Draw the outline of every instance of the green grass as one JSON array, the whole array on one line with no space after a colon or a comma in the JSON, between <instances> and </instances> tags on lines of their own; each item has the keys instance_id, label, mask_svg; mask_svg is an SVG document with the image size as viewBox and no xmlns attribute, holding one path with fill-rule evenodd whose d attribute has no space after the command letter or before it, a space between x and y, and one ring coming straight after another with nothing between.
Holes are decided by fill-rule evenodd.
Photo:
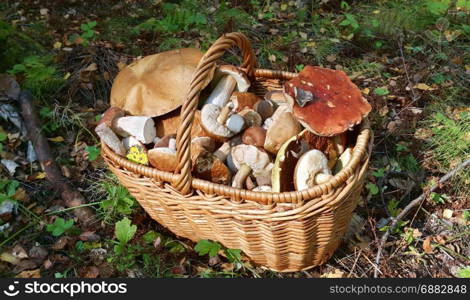
<instances>
[{"instance_id":1,"label":"green grass","mask_svg":"<svg viewBox=\"0 0 470 300\"><path fill-rule=\"evenodd\" d=\"M426 144L426 149L438 163L438 167L441 172L447 172L470 157L470 112L466 111L454 115L454 119L449 117L441 112L436 112L431 115L422 124L430 129L432 134ZM470 183L470 169L466 168L458 173L455 177L453 188L468 195L470 192L467 187Z\"/></svg>"}]
</instances>

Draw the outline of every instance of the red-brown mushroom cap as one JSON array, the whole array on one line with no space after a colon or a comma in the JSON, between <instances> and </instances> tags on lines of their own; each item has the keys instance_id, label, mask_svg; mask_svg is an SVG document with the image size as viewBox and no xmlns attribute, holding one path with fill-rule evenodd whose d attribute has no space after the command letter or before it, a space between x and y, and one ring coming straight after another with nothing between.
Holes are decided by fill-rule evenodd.
<instances>
[{"instance_id":1,"label":"red-brown mushroom cap","mask_svg":"<svg viewBox=\"0 0 470 300\"><path fill-rule=\"evenodd\" d=\"M285 83L284 88L286 93L290 98L294 116L309 130L318 135L325 136L331 136L336 135L345 131L360 123L365 116L370 112L371 108L370 104L362 97L361 92L358 88L347 76L343 71L341 71L318 67L306 66L299 74L298 76Z\"/></svg>"}]
</instances>

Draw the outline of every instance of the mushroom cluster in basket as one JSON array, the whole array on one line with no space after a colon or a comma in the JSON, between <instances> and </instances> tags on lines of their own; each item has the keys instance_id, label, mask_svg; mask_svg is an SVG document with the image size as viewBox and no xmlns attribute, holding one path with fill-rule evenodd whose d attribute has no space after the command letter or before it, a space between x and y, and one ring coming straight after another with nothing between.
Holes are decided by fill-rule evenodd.
<instances>
[{"instance_id":1,"label":"mushroom cluster in basket","mask_svg":"<svg viewBox=\"0 0 470 300\"><path fill-rule=\"evenodd\" d=\"M202 83L204 89L200 96L200 108L196 112L191 130L191 143L190 148L193 177L248 190L268 192L281 192L307 189L326 182L343 169L350 161L355 140L354 129L371 110L371 106L362 96L360 91L344 72L318 67L306 66L295 78L285 82L283 90L270 90L260 97L249 90L254 82L242 70L230 65L221 65L210 71L212 75ZM95 130L103 142L118 155L125 156L133 162L154 167L162 171L174 172L178 165L177 155L176 132L181 124L180 108L184 101L194 71L203 55L199 50L189 48L169 51L145 57L128 66L119 73L114 82L111 93L111 108L106 111Z\"/></svg>"}]
</instances>

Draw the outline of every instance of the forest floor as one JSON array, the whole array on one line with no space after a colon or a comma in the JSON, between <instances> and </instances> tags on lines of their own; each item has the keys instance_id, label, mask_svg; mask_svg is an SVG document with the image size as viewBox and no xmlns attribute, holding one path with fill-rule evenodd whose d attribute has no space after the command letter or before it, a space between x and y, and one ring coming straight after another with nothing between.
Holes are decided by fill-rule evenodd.
<instances>
[{"instance_id":1,"label":"forest floor","mask_svg":"<svg viewBox=\"0 0 470 300\"><path fill-rule=\"evenodd\" d=\"M470 2L445 0L393 1L160 1L100 1L48 0L7 1L0 2L0 73L13 75L23 88L32 91L45 134L64 175L86 198L87 206L93 209L97 217L93 224L86 226L80 223L53 190L38 162L32 162L26 138L12 122L17 103L8 98L5 77L0 77L0 149L0 275L4 277L326 277L372 277L375 271L379 277L470 277L470 168L466 168L432 192L428 190L438 179L470 157L470 109L469 105L470 53ZM306 271L291 273L276 273L254 265L235 249L228 257L216 254L211 257L204 253L220 246L212 241L195 249L195 243L177 237L151 219L128 192L107 169L100 155L100 146L93 130L101 113L107 108L112 81L120 69L139 57L175 48L196 47L206 50L222 33L241 31L252 41L259 67L280 70L299 71L306 65L316 65L345 71L374 108L369 116L375 137L369 173L347 237L327 264ZM424 193L424 200L397 224L384 246L379 266L375 263L381 238L394 218L414 199ZM132 240L123 242L115 232L124 228ZM236 63L234 54L224 58L228 63Z\"/></svg>"}]
</instances>

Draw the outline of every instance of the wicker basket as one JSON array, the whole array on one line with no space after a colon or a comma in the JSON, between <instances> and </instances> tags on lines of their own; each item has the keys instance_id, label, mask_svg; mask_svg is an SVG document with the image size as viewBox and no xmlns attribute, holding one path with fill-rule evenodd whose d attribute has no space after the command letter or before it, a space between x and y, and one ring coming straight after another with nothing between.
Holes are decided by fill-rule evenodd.
<instances>
[{"instance_id":1,"label":"wicker basket","mask_svg":"<svg viewBox=\"0 0 470 300\"><path fill-rule=\"evenodd\" d=\"M351 162L330 181L306 190L280 193L258 192L234 188L191 177L190 144L190 130L203 82L218 59L233 46L239 46L243 59L242 68L251 78L254 92L262 96L267 90L280 89L283 81L296 77L295 73L259 69L255 69L254 55L249 42L243 34L230 32L217 40L202 58L194 74L186 100L181 109L182 122L177 133L177 156L180 163L175 174L134 163L112 152L106 145L102 143L102 153L111 171L116 174L120 181L140 203L152 218L178 235L195 241L206 239L218 241L228 248L241 249L252 261L275 271L284 272L304 270L325 263L332 255L340 243L359 198L368 164L371 149L370 145L372 134L366 120L360 127Z\"/></svg>"}]
</instances>

